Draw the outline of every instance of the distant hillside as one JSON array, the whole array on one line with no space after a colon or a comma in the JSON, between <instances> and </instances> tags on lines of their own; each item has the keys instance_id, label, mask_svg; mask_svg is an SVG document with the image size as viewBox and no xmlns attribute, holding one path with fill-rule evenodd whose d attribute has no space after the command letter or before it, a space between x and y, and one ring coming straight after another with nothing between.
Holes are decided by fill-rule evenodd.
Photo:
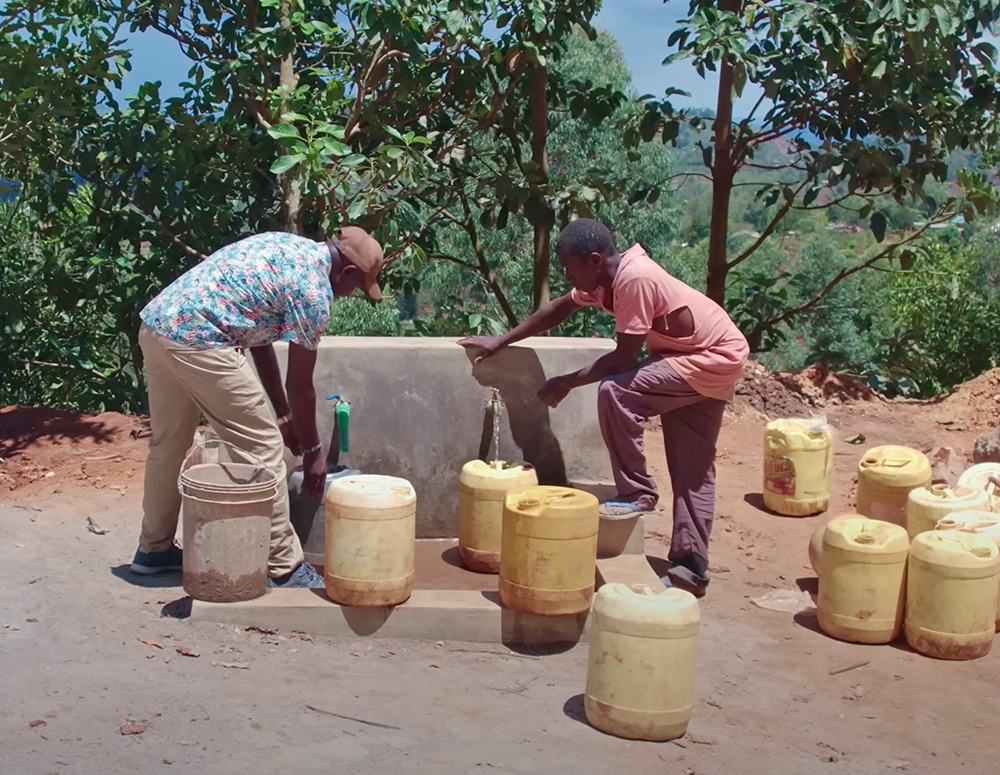
<instances>
[{"instance_id":1,"label":"distant hillside","mask_svg":"<svg viewBox=\"0 0 1000 775\"><path fill-rule=\"evenodd\" d=\"M674 168L675 172L703 172L705 167L702 149L698 146L699 142L710 147L712 136L711 122L714 117L714 111L706 109L691 110L689 114L707 119L699 132L687 124L682 124L673 153ZM782 138L765 143L758 148L754 156L754 163L768 167L776 167L792 163L793 157L791 138ZM949 181L955 181L957 170L977 167L981 155L970 150L956 150L949 157ZM776 179L774 175L762 170L753 170L753 179L764 181ZM804 131L800 136L813 143L818 142L818 138ZM789 173L785 172L782 177L787 180Z\"/></svg>"}]
</instances>

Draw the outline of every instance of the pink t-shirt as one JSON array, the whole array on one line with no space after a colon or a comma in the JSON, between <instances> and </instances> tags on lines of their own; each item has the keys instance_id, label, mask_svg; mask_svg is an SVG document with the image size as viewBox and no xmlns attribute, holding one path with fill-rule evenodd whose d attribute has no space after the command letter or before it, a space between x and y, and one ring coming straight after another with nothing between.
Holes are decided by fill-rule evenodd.
<instances>
[{"instance_id":1,"label":"pink t-shirt","mask_svg":"<svg viewBox=\"0 0 1000 775\"><path fill-rule=\"evenodd\" d=\"M577 304L601 307L615 316L617 333L645 335L650 355L662 355L685 381L701 395L727 401L733 401L735 386L749 353L748 342L722 307L701 293L674 277L649 257L641 246L636 244L623 253L621 263L612 284L614 310L605 303L603 287L587 293L574 289L571 296ZM687 336L672 336L666 322L668 314L677 312L685 307L690 310L694 330Z\"/></svg>"}]
</instances>

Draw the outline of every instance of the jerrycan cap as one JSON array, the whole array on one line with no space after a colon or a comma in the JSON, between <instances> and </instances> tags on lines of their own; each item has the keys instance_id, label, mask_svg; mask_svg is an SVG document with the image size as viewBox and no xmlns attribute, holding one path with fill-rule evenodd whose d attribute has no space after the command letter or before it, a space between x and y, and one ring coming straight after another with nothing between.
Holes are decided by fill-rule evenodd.
<instances>
[{"instance_id":1,"label":"jerrycan cap","mask_svg":"<svg viewBox=\"0 0 1000 775\"><path fill-rule=\"evenodd\" d=\"M645 584L630 584L630 589L633 593L644 596L649 596L653 594L653 589L649 586Z\"/></svg>"},{"instance_id":2,"label":"jerrycan cap","mask_svg":"<svg viewBox=\"0 0 1000 775\"><path fill-rule=\"evenodd\" d=\"M520 498L518 502L518 507L521 509L529 509L536 508L541 505L541 501L537 498L531 497Z\"/></svg>"},{"instance_id":3,"label":"jerrycan cap","mask_svg":"<svg viewBox=\"0 0 1000 775\"><path fill-rule=\"evenodd\" d=\"M862 545L869 546L873 545L877 542L877 537L871 533L867 532L862 532L855 537L855 542Z\"/></svg>"}]
</instances>

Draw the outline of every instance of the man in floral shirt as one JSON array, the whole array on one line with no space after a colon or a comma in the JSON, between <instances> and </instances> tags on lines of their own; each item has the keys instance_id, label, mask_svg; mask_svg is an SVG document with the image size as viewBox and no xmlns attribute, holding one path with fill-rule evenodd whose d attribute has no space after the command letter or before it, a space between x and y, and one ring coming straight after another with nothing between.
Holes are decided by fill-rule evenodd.
<instances>
[{"instance_id":1,"label":"man in floral shirt","mask_svg":"<svg viewBox=\"0 0 1000 775\"><path fill-rule=\"evenodd\" d=\"M365 230L347 225L328 243L284 233L258 234L224 247L177 279L143 309L139 340L147 371L152 437L145 471L142 532L131 570L142 575L181 568L182 551L174 542L180 506L177 479L202 413L221 439L257 457L278 474L279 486L272 516L268 570L270 586L323 587L322 577L304 559L302 548L290 522L283 447L303 456L304 493L319 498L325 484L326 460L317 431L313 374L318 344L329 317L331 301L362 288L374 300L382 299L377 277L383 261L382 247ZM276 341L289 342L286 397L272 344ZM259 382L243 353L250 350L260 378ZM268 397L278 418L276 423L267 404Z\"/></svg>"}]
</instances>

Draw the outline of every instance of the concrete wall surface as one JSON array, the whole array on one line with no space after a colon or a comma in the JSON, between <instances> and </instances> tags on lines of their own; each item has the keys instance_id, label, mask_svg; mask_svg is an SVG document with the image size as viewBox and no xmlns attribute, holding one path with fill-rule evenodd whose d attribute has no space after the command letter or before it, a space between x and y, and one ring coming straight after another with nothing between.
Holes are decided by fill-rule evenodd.
<instances>
[{"instance_id":1,"label":"concrete wall surface","mask_svg":"<svg viewBox=\"0 0 1000 775\"><path fill-rule=\"evenodd\" d=\"M400 476L413 483L418 496L417 537L453 537L457 535L458 478L463 464L474 458L493 459L493 418L486 405L496 386L504 403L500 425L500 458L510 462L527 462L537 467L540 483L565 484L606 492L611 481L609 458L601 437L596 412L596 384L575 390L552 411L537 400L536 393L548 378L579 369L615 348L612 340L544 337L530 339L504 350L474 367L468 352L451 338L324 337L319 349L314 381L318 396L319 429L325 444L333 437L334 405L323 398L337 393L351 402L350 450L346 461L364 473ZM288 347L276 345L279 362L284 370Z\"/></svg>"}]
</instances>

